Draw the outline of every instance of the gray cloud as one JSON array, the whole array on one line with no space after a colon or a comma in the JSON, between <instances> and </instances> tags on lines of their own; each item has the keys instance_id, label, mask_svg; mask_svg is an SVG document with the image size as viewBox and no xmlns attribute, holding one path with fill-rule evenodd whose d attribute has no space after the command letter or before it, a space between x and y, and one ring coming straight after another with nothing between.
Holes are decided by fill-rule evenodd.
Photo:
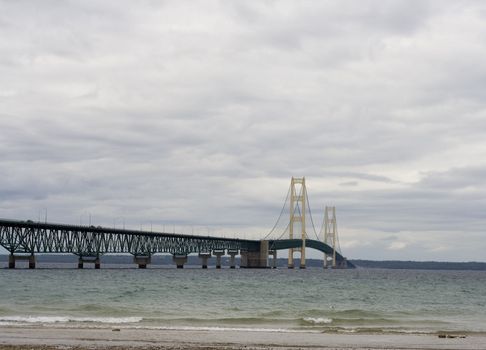
<instances>
[{"instance_id":1,"label":"gray cloud","mask_svg":"<svg viewBox=\"0 0 486 350\"><path fill-rule=\"evenodd\" d=\"M484 20L485 7L481 2L408 1L354 2L229 2L225 1L181 2L68 1L0 1L0 217L35 218L47 208L51 221L78 222L91 213L97 224L111 225L122 217L133 227L152 222L159 229L177 224L179 229L260 237L270 230L278 216L291 176L307 176L311 203L316 223L321 223L324 204L336 204L344 254L354 257L425 259L484 260L484 196L486 108L484 101L486 66L483 59L486 54ZM452 241L461 240L451 251Z\"/></svg>"}]
</instances>

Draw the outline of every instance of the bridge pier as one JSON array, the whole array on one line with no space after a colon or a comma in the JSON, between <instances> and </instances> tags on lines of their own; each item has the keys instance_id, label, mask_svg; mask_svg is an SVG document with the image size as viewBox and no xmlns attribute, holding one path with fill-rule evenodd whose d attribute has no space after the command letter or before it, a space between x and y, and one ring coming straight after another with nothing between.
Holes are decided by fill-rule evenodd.
<instances>
[{"instance_id":1,"label":"bridge pier","mask_svg":"<svg viewBox=\"0 0 486 350\"><path fill-rule=\"evenodd\" d=\"M14 255L12 252L9 256L9 269L15 269L16 267L16 261L19 260L27 260L28 262L28 268L31 269L35 269L36 267L36 260L34 254L28 255L29 256L23 255Z\"/></svg>"},{"instance_id":2,"label":"bridge pier","mask_svg":"<svg viewBox=\"0 0 486 350\"><path fill-rule=\"evenodd\" d=\"M35 269L36 267L36 260L34 255L31 255L28 260L29 262L29 269Z\"/></svg>"},{"instance_id":3,"label":"bridge pier","mask_svg":"<svg viewBox=\"0 0 486 350\"><path fill-rule=\"evenodd\" d=\"M261 240L260 243L260 249L256 251L241 251L241 262L240 267L245 268L267 268L268 266L269 242L266 240Z\"/></svg>"},{"instance_id":4,"label":"bridge pier","mask_svg":"<svg viewBox=\"0 0 486 350\"><path fill-rule=\"evenodd\" d=\"M216 269L221 269L222 263L222 259L221 259L224 254L225 254L225 250L214 250L212 254L216 256Z\"/></svg>"},{"instance_id":5,"label":"bridge pier","mask_svg":"<svg viewBox=\"0 0 486 350\"><path fill-rule=\"evenodd\" d=\"M344 258L343 259L336 262L336 267L334 268L339 269L347 269L348 267L347 260L348 259Z\"/></svg>"},{"instance_id":6,"label":"bridge pier","mask_svg":"<svg viewBox=\"0 0 486 350\"><path fill-rule=\"evenodd\" d=\"M15 256L12 254L10 254L9 257L9 269L15 269Z\"/></svg>"},{"instance_id":7,"label":"bridge pier","mask_svg":"<svg viewBox=\"0 0 486 350\"><path fill-rule=\"evenodd\" d=\"M146 254L148 255L134 255L134 256L133 260L135 264L138 264L138 266L140 269L144 269L148 267L146 266L151 263L151 258L150 254Z\"/></svg>"},{"instance_id":8,"label":"bridge pier","mask_svg":"<svg viewBox=\"0 0 486 350\"><path fill-rule=\"evenodd\" d=\"M236 250L228 249L228 255L230 255L230 269L235 269L236 267L236 260L235 258L238 253L238 250Z\"/></svg>"},{"instance_id":9,"label":"bridge pier","mask_svg":"<svg viewBox=\"0 0 486 350\"><path fill-rule=\"evenodd\" d=\"M183 255L175 254L173 256L173 263L174 261L178 269L182 269L187 261L188 260L187 255Z\"/></svg>"},{"instance_id":10,"label":"bridge pier","mask_svg":"<svg viewBox=\"0 0 486 350\"><path fill-rule=\"evenodd\" d=\"M211 256L211 253L199 253L199 256L202 260L202 269L207 269L208 267L208 260Z\"/></svg>"},{"instance_id":11,"label":"bridge pier","mask_svg":"<svg viewBox=\"0 0 486 350\"><path fill-rule=\"evenodd\" d=\"M269 250L269 255L272 255L272 268L275 269L277 268L277 250Z\"/></svg>"},{"instance_id":12,"label":"bridge pier","mask_svg":"<svg viewBox=\"0 0 486 350\"><path fill-rule=\"evenodd\" d=\"M94 263L94 267L95 269L99 269L101 268L100 257L98 256L79 256L78 263L78 269L83 269L84 267L84 263Z\"/></svg>"},{"instance_id":13,"label":"bridge pier","mask_svg":"<svg viewBox=\"0 0 486 350\"><path fill-rule=\"evenodd\" d=\"M293 248L289 249L289 254L288 265L288 269L294 269L295 265L294 267L294 261L293 252L295 251L291 250Z\"/></svg>"},{"instance_id":14,"label":"bridge pier","mask_svg":"<svg viewBox=\"0 0 486 350\"><path fill-rule=\"evenodd\" d=\"M305 261L305 254L303 250L300 249L302 248L291 248L292 250L289 249L289 254L291 253L291 255L289 255L288 266L288 269L294 269L295 267L294 263L295 259L293 257L293 252L300 252L301 255L300 260L299 269L304 269L306 268Z\"/></svg>"}]
</instances>

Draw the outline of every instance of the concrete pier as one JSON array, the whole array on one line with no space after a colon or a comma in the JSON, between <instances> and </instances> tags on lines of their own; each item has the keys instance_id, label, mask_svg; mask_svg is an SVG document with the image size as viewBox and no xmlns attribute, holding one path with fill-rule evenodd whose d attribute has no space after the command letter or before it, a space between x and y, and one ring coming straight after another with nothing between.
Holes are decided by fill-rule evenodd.
<instances>
[{"instance_id":1,"label":"concrete pier","mask_svg":"<svg viewBox=\"0 0 486 350\"><path fill-rule=\"evenodd\" d=\"M288 269L293 269L295 268L294 263L293 261L291 264L289 262ZM304 269L306 268L305 264L304 263L303 265L301 260L299 267L299 269Z\"/></svg>"},{"instance_id":2,"label":"concrete pier","mask_svg":"<svg viewBox=\"0 0 486 350\"><path fill-rule=\"evenodd\" d=\"M95 269L99 269L101 268L100 257L98 256L79 256L78 263L78 269L83 269L84 267L84 263L94 263L94 267Z\"/></svg>"},{"instance_id":3,"label":"concrete pier","mask_svg":"<svg viewBox=\"0 0 486 350\"><path fill-rule=\"evenodd\" d=\"M260 243L260 249L255 251L241 251L241 268L267 268L268 266L269 242L266 240L262 240Z\"/></svg>"},{"instance_id":4,"label":"concrete pier","mask_svg":"<svg viewBox=\"0 0 486 350\"><path fill-rule=\"evenodd\" d=\"M9 268L11 269L15 269L16 267L16 261L19 260L27 260L28 262L28 268L31 269L35 269L36 267L36 260L34 254L28 255L18 255L10 254L9 257Z\"/></svg>"},{"instance_id":5,"label":"concrete pier","mask_svg":"<svg viewBox=\"0 0 486 350\"><path fill-rule=\"evenodd\" d=\"M199 256L202 260L202 269L207 269L208 267L208 260L211 256L211 253L199 253Z\"/></svg>"},{"instance_id":6,"label":"concrete pier","mask_svg":"<svg viewBox=\"0 0 486 350\"><path fill-rule=\"evenodd\" d=\"M304 269L306 268L305 261L305 253L300 249L302 248L294 248L293 251L295 252L299 252L300 254L299 264L298 268L300 269ZM293 258L288 260L288 269L294 269L295 267L295 259ZM304 259L303 257L304 255Z\"/></svg>"},{"instance_id":7,"label":"concrete pier","mask_svg":"<svg viewBox=\"0 0 486 350\"><path fill-rule=\"evenodd\" d=\"M221 257L225 254L225 250L214 250L212 254L216 256L216 269L221 269L222 264L222 260Z\"/></svg>"},{"instance_id":8,"label":"concrete pier","mask_svg":"<svg viewBox=\"0 0 486 350\"><path fill-rule=\"evenodd\" d=\"M138 266L140 269L144 269L148 267L146 266L151 263L151 256L149 255L134 255L134 256L133 260L135 264L138 264Z\"/></svg>"},{"instance_id":9,"label":"concrete pier","mask_svg":"<svg viewBox=\"0 0 486 350\"><path fill-rule=\"evenodd\" d=\"M348 267L347 260L345 257L344 259L336 263L336 267L334 268L339 269L347 269Z\"/></svg>"},{"instance_id":10,"label":"concrete pier","mask_svg":"<svg viewBox=\"0 0 486 350\"><path fill-rule=\"evenodd\" d=\"M173 254L173 262L176 264L177 268L183 268L185 263L188 261L187 255L179 255L175 254L174 256Z\"/></svg>"},{"instance_id":11,"label":"concrete pier","mask_svg":"<svg viewBox=\"0 0 486 350\"><path fill-rule=\"evenodd\" d=\"M9 257L9 269L15 269L15 256L12 254L10 254Z\"/></svg>"},{"instance_id":12,"label":"concrete pier","mask_svg":"<svg viewBox=\"0 0 486 350\"><path fill-rule=\"evenodd\" d=\"M29 269L35 269L36 267L36 260L34 255L31 255L28 260L29 260Z\"/></svg>"},{"instance_id":13,"label":"concrete pier","mask_svg":"<svg viewBox=\"0 0 486 350\"><path fill-rule=\"evenodd\" d=\"M272 268L275 269L277 268L277 250L270 250L268 254L272 256Z\"/></svg>"},{"instance_id":14,"label":"concrete pier","mask_svg":"<svg viewBox=\"0 0 486 350\"><path fill-rule=\"evenodd\" d=\"M237 254L238 256L238 250L232 250L228 249L228 255L230 255L230 269L235 269L236 267L236 260L235 258Z\"/></svg>"}]
</instances>

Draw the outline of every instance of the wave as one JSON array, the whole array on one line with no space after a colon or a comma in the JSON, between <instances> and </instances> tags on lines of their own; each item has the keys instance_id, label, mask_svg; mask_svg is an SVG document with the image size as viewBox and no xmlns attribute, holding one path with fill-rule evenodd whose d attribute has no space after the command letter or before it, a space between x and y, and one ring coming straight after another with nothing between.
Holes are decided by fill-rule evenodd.
<instances>
[{"instance_id":1,"label":"wave","mask_svg":"<svg viewBox=\"0 0 486 350\"><path fill-rule=\"evenodd\" d=\"M88 303L89 304L82 304L65 309L66 313L76 314L78 313L98 316L105 315L110 315L110 317L123 317L128 312L134 311L133 309L128 307L120 308L105 305Z\"/></svg>"},{"instance_id":2,"label":"wave","mask_svg":"<svg viewBox=\"0 0 486 350\"><path fill-rule=\"evenodd\" d=\"M259 313L258 316L261 317L266 318L270 317L281 316L285 315L285 312L282 310L274 310L272 311L268 311Z\"/></svg>"},{"instance_id":3,"label":"wave","mask_svg":"<svg viewBox=\"0 0 486 350\"><path fill-rule=\"evenodd\" d=\"M296 319L288 319L286 324L270 322L265 323L251 322L241 322L241 319L233 323L219 319L208 319L204 321L199 319L194 323L195 319L147 319L140 317L82 317L60 316L7 316L0 318L0 326L25 327L38 326L60 328L108 329L114 326L123 329L136 329L182 331L221 331L250 332L291 333L315 333L344 334L348 333L377 334L437 334L437 328L421 328L413 325L387 326L370 325L366 326L355 326L334 324L335 320L323 317ZM448 329L450 327L440 327L444 332L451 331L472 334L472 330Z\"/></svg>"},{"instance_id":4,"label":"wave","mask_svg":"<svg viewBox=\"0 0 486 350\"><path fill-rule=\"evenodd\" d=\"M199 331L228 331L251 332L259 332L282 333L321 333L318 331L312 331L299 329L281 328L270 328L236 327L229 327L207 326L156 326L152 327L140 326L135 326L133 327L126 327L129 328L143 329L164 330L176 330Z\"/></svg>"},{"instance_id":5,"label":"wave","mask_svg":"<svg viewBox=\"0 0 486 350\"><path fill-rule=\"evenodd\" d=\"M205 326L209 325L212 326L235 326L252 327L259 325L264 327L267 326L290 327L294 326L298 327L300 319L295 319L291 318L287 319L283 318L240 317L222 317L218 318L192 317L155 318L151 317L147 317L143 319L144 323L154 325L162 324L175 325Z\"/></svg>"},{"instance_id":6,"label":"wave","mask_svg":"<svg viewBox=\"0 0 486 350\"><path fill-rule=\"evenodd\" d=\"M318 318L312 317L306 317L302 319L304 322L316 325L321 324L330 324L334 321L333 320L329 318L317 317Z\"/></svg>"},{"instance_id":7,"label":"wave","mask_svg":"<svg viewBox=\"0 0 486 350\"><path fill-rule=\"evenodd\" d=\"M368 310L358 309L346 309L344 310L330 310L330 313L334 315L338 316L341 318L381 318L385 315L387 315L390 313L379 311Z\"/></svg>"},{"instance_id":8,"label":"wave","mask_svg":"<svg viewBox=\"0 0 486 350\"><path fill-rule=\"evenodd\" d=\"M344 320L351 319L368 319L372 320L375 319L392 318L401 317L405 316L394 311L380 311L357 309L343 309L341 310L331 307L328 309L311 309L303 310L297 314L303 318L323 318L321 317L329 318L335 320L339 319Z\"/></svg>"},{"instance_id":9,"label":"wave","mask_svg":"<svg viewBox=\"0 0 486 350\"><path fill-rule=\"evenodd\" d=\"M60 316L5 316L0 318L0 323L13 323L42 324L65 323L73 322L88 323L120 324L131 323L137 323L142 321L144 319L141 317L82 317Z\"/></svg>"},{"instance_id":10,"label":"wave","mask_svg":"<svg viewBox=\"0 0 486 350\"><path fill-rule=\"evenodd\" d=\"M3 314L11 312L11 310L8 310L10 309L4 307L0 307L0 314Z\"/></svg>"}]
</instances>

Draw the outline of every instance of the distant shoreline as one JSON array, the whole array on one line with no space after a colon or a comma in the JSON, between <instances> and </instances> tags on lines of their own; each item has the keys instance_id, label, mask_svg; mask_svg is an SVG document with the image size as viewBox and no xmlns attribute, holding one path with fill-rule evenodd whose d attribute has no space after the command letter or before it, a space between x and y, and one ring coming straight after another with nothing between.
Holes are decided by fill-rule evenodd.
<instances>
[{"instance_id":1,"label":"distant shoreline","mask_svg":"<svg viewBox=\"0 0 486 350\"><path fill-rule=\"evenodd\" d=\"M358 268L398 269L423 270L482 271L486 271L486 262L448 262L426 261L407 261L393 260L377 261L375 260L349 259ZM38 254L36 260L40 263L72 263L74 267L77 263L77 256L69 254ZM101 257L103 264L125 264L134 266L131 255L105 255ZM173 264L171 255L157 255L152 258L152 265L163 265L172 266ZM316 259L306 259L306 266L314 268L322 267L322 260ZM200 266L200 258L196 256L189 256L188 266ZM8 262L8 254L0 254L0 268L5 267ZM287 265L287 258L278 258L277 266L284 269ZM229 263L229 258L223 256L223 267L227 267ZM207 262L210 267L215 265L215 258L212 258ZM239 265L239 260L237 257L237 265Z\"/></svg>"},{"instance_id":2,"label":"distant shoreline","mask_svg":"<svg viewBox=\"0 0 486 350\"><path fill-rule=\"evenodd\" d=\"M365 268L399 269L424 270L451 270L458 271L462 270L475 271L486 271L486 262L447 262L425 261L408 261L390 260L384 261L362 260L349 260L358 267Z\"/></svg>"}]
</instances>

